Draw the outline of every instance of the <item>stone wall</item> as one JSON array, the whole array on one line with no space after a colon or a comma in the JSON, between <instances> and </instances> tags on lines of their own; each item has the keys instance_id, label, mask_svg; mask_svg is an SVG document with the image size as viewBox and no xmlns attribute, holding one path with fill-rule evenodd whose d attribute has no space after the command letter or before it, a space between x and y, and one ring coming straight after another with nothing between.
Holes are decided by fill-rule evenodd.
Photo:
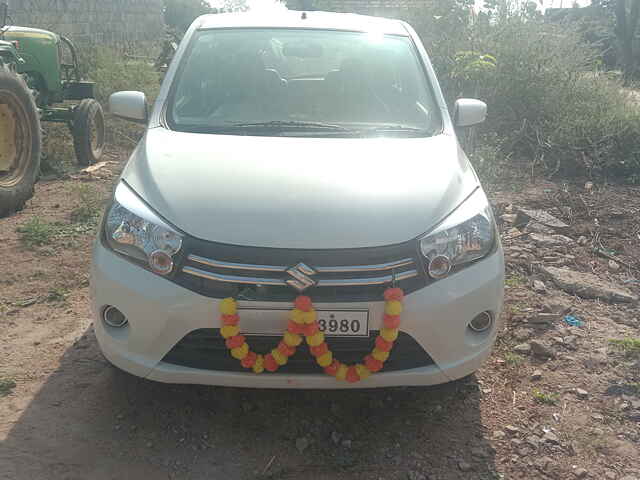
<instances>
[{"instance_id":1,"label":"stone wall","mask_svg":"<svg viewBox=\"0 0 640 480\"><path fill-rule=\"evenodd\" d=\"M379 16L394 18L405 18L411 10L422 6L430 0L287 0L287 8L299 10L309 8L311 5L313 10L356 13L368 15Z\"/></svg>"},{"instance_id":2,"label":"stone wall","mask_svg":"<svg viewBox=\"0 0 640 480\"><path fill-rule=\"evenodd\" d=\"M89 43L96 44L123 45L149 41L163 37L164 27L162 15L162 0L9 0L9 11L15 25L40 28L56 32L69 37L78 45Z\"/></svg>"}]
</instances>

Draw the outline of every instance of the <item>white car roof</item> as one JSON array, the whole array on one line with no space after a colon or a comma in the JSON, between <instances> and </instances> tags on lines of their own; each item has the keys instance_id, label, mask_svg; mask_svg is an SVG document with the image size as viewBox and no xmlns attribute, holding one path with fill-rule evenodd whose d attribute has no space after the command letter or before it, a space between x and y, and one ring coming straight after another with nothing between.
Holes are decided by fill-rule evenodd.
<instances>
[{"instance_id":1,"label":"white car roof","mask_svg":"<svg viewBox=\"0 0 640 480\"><path fill-rule=\"evenodd\" d=\"M198 18L198 29L233 28L300 28L353 31L366 32L373 31L377 33L408 36L408 32L401 21L397 20L355 14L313 11L306 12L306 18L303 18L303 11L281 10L276 10L272 13L266 13L262 10L258 13L237 13L204 15Z\"/></svg>"}]
</instances>

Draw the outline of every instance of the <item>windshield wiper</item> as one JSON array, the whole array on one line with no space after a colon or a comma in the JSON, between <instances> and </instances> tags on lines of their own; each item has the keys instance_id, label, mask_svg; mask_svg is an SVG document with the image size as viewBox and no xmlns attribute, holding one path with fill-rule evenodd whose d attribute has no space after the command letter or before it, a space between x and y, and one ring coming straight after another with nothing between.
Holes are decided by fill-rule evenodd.
<instances>
[{"instance_id":1,"label":"windshield wiper","mask_svg":"<svg viewBox=\"0 0 640 480\"><path fill-rule=\"evenodd\" d=\"M411 126L401 125L380 125L382 126L377 126L363 129L363 133L401 133L420 134L425 135L429 134L430 130L426 128L415 127Z\"/></svg>"},{"instance_id":2,"label":"windshield wiper","mask_svg":"<svg viewBox=\"0 0 640 480\"><path fill-rule=\"evenodd\" d=\"M351 132L354 130L339 125L319 122L297 121L282 121L274 120L274 121L247 123L230 123L228 127L247 128L257 128L280 129L311 129L315 130L317 129L338 131Z\"/></svg>"}]
</instances>

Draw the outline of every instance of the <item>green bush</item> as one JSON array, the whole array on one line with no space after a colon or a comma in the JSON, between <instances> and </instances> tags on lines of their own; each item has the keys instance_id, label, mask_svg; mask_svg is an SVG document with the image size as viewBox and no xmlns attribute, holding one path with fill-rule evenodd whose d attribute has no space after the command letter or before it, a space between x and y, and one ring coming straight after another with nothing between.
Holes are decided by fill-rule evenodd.
<instances>
[{"instance_id":1,"label":"green bush","mask_svg":"<svg viewBox=\"0 0 640 480\"><path fill-rule=\"evenodd\" d=\"M578 24L556 24L545 22L538 15L522 10L482 13L473 20L465 14L467 5L463 0L446 3L436 1L407 19L415 26L430 54L449 105L457 98L463 96L480 98L488 104L488 119L478 130L480 140L471 156L478 168L495 176L505 163L500 158L513 162L525 160L546 168L547 174L559 171L568 175L589 175L624 176L635 181L640 181L640 146L636 140L640 133L640 103L632 99L616 75L598 71L602 62L598 52L585 41Z\"/></svg>"}]
</instances>

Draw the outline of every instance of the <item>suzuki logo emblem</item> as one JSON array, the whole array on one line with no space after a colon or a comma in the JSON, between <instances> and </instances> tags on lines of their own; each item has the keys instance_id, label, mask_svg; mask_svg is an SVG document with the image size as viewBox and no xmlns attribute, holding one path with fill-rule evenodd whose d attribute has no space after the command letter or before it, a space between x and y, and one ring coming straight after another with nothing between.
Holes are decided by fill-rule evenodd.
<instances>
[{"instance_id":1,"label":"suzuki logo emblem","mask_svg":"<svg viewBox=\"0 0 640 480\"><path fill-rule=\"evenodd\" d=\"M286 283L301 292L310 287L316 285L316 281L309 277L318 273L312 268L303 263L299 263L295 266L290 268L285 272L294 278L286 280Z\"/></svg>"}]
</instances>

